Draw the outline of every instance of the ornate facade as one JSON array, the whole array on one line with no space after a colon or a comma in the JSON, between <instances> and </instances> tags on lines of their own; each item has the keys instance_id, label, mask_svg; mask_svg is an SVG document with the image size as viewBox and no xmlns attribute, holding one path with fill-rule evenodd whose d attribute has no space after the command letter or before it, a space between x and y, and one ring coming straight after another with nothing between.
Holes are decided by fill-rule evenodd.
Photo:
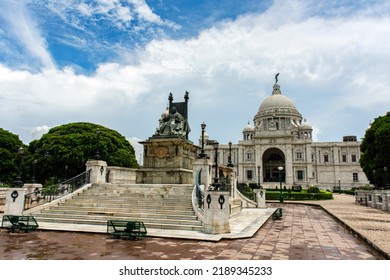
<instances>
[{"instance_id":1,"label":"ornate facade","mask_svg":"<svg viewBox=\"0 0 390 280\"><path fill-rule=\"evenodd\" d=\"M253 126L249 122L242 131L243 139L236 144L219 145L218 163L222 165L227 165L231 153L231 160L237 171L238 182L261 184L265 187L274 187L278 185L281 176L283 184L287 186L299 185L303 187L315 185L325 188L336 189L341 186L341 189L349 189L355 186L361 186L369 183L359 164L361 142L357 141L356 136L345 136L342 142L313 142L313 129L309 123L303 119L292 100L282 94L279 84L276 82L273 87L272 95L264 99L253 119ZM206 145L205 149L207 154L213 157L212 146ZM204 137L207 141L209 135L205 134Z\"/></svg>"}]
</instances>

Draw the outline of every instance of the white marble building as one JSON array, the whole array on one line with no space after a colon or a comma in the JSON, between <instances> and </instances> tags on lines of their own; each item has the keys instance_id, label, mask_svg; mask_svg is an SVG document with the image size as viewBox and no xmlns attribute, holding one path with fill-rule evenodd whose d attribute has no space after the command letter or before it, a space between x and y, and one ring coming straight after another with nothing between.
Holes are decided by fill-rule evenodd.
<instances>
[{"instance_id":1,"label":"white marble building","mask_svg":"<svg viewBox=\"0 0 390 280\"><path fill-rule=\"evenodd\" d=\"M279 173L282 178L283 185L289 186L298 185L305 187L313 185L331 189L336 188L349 189L355 186L361 186L369 183L359 163L361 142L357 141L356 136L345 136L342 142L313 142L312 134L313 130L309 123L304 120L292 100L282 94L279 84L275 83L273 87L272 95L264 99L253 119L253 125L249 123L242 130L243 138L236 144L227 144L219 145L219 154L218 161L220 165L227 165L231 149L231 162L236 168L239 183L259 183L265 187L274 187L279 184ZM213 160L214 154L212 145L205 145L205 151ZM207 142L209 136L205 133L204 137ZM279 167L284 168L280 173Z\"/></svg>"}]
</instances>

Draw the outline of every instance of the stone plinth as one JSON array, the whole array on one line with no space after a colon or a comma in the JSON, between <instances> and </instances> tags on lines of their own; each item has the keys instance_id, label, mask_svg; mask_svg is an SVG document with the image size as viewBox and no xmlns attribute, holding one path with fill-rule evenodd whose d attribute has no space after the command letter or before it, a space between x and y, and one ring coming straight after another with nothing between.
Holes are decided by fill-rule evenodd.
<instances>
[{"instance_id":1,"label":"stone plinth","mask_svg":"<svg viewBox=\"0 0 390 280\"><path fill-rule=\"evenodd\" d=\"M230 233L230 227L229 220L230 216L229 197L229 192L223 191L207 191L205 193L204 216L204 227L203 231L207 233L213 234L217 234Z\"/></svg>"},{"instance_id":2,"label":"stone plinth","mask_svg":"<svg viewBox=\"0 0 390 280\"><path fill-rule=\"evenodd\" d=\"M263 208L263 209L267 208L266 206L265 193L265 189L261 188L262 189L254 189L254 192L256 196L257 207L259 208Z\"/></svg>"},{"instance_id":3,"label":"stone plinth","mask_svg":"<svg viewBox=\"0 0 390 280\"><path fill-rule=\"evenodd\" d=\"M137 173L136 180L137 184L193 184L193 171L185 169L177 168L143 168L138 170L137 169Z\"/></svg>"},{"instance_id":4,"label":"stone plinth","mask_svg":"<svg viewBox=\"0 0 390 280\"><path fill-rule=\"evenodd\" d=\"M193 184L193 166L198 149L199 148L189 141L181 138L171 138L151 138L146 141L140 142L144 147L144 154L143 159L144 167L138 170L137 171L137 183L156 184Z\"/></svg>"},{"instance_id":5,"label":"stone plinth","mask_svg":"<svg viewBox=\"0 0 390 280\"><path fill-rule=\"evenodd\" d=\"M106 181L106 174L107 164L105 161L99 160L94 160L90 159L92 160L88 160L86 164L86 171L91 170L90 175L90 183L96 183L98 184L107 182Z\"/></svg>"},{"instance_id":6,"label":"stone plinth","mask_svg":"<svg viewBox=\"0 0 390 280\"><path fill-rule=\"evenodd\" d=\"M24 208L25 194L29 193L28 192L28 189L23 187L19 188L8 188L6 195L6 201L4 214L7 215L22 215Z\"/></svg>"}]
</instances>

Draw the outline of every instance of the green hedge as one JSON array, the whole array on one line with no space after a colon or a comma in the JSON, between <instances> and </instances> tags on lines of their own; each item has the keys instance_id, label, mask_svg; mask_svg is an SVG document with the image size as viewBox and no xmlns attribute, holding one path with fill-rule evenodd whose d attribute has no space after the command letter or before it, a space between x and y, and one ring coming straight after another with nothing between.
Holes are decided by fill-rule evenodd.
<instances>
[{"instance_id":1,"label":"green hedge","mask_svg":"<svg viewBox=\"0 0 390 280\"><path fill-rule=\"evenodd\" d=\"M283 192L284 200L326 200L333 199L333 194L329 192L311 193L307 193L287 192ZM280 192L278 192L266 190L266 200L279 200L280 196Z\"/></svg>"},{"instance_id":2,"label":"green hedge","mask_svg":"<svg viewBox=\"0 0 390 280\"><path fill-rule=\"evenodd\" d=\"M242 194L249 199L253 199L254 195L253 189L244 183L239 183L237 186L237 187L241 194Z\"/></svg>"}]
</instances>

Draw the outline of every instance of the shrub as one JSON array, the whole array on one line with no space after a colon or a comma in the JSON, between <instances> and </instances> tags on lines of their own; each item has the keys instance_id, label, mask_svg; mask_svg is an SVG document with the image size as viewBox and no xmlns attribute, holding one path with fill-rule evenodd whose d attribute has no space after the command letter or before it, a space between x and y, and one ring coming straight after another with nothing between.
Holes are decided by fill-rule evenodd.
<instances>
[{"instance_id":1,"label":"shrub","mask_svg":"<svg viewBox=\"0 0 390 280\"><path fill-rule=\"evenodd\" d=\"M333 199L333 194L330 192L309 193L305 192L286 192L288 193L283 192L284 198L284 200L324 200ZM266 200L279 200L280 196L280 192L273 191L271 190L267 190L266 193Z\"/></svg>"},{"instance_id":2,"label":"shrub","mask_svg":"<svg viewBox=\"0 0 390 280\"><path fill-rule=\"evenodd\" d=\"M254 194L253 190L249 186L244 183L239 183L237 186L238 191L242 194L249 199L253 200L253 194Z\"/></svg>"},{"instance_id":3,"label":"shrub","mask_svg":"<svg viewBox=\"0 0 390 280\"><path fill-rule=\"evenodd\" d=\"M307 193L320 193L320 189L316 186L311 186L307 189Z\"/></svg>"},{"instance_id":4,"label":"shrub","mask_svg":"<svg viewBox=\"0 0 390 280\"><path fill-rule=\"evenodd\" d=\"M249 186L252 190L255 189L259 188L259 185L256 183L249 183Z\"/></svg>"},{"instance_id":5,"label":"shrub","mask_svg":"<svg viewBox=\"0 0 390 280\"><path fill-rule=\"evenodd\" d=\"M292 191L297 192L301 192L302 190L302 186L300 185L298 186L292 186Z\"/></svg>"}]
</instances>

